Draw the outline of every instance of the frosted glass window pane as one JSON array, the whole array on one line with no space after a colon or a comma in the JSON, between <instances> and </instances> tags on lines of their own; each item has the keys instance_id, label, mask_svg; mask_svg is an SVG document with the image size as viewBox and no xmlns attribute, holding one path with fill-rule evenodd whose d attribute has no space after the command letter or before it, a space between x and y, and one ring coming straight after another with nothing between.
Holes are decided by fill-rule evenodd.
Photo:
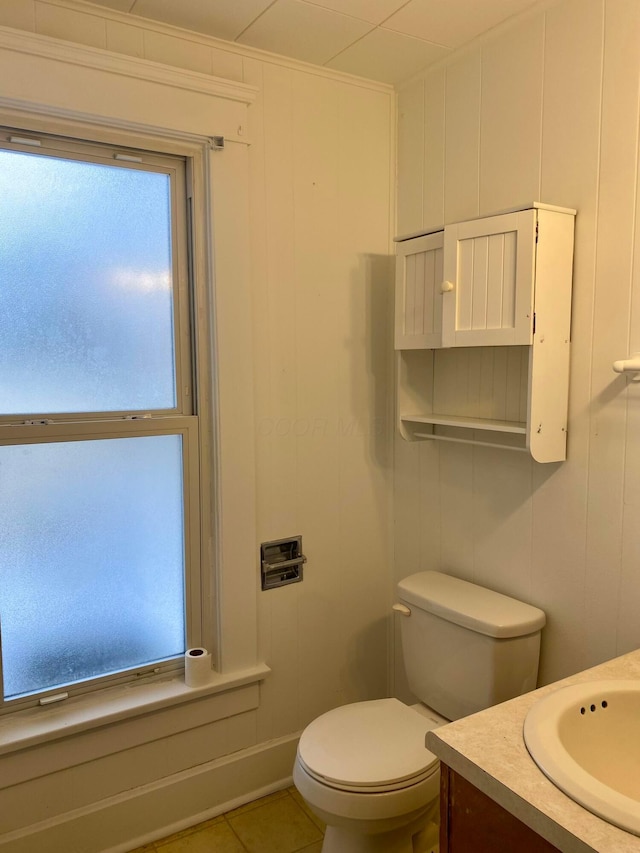
<instances>
[{"instance_id":1,"label":"frosted glass window pane","mask_svg":"<svg viewBox=\"0 0 640 853\"><path fill-rule=\"evenodd\" d=\"M0 406L0 414L170 409L176 405L175 384L172 282L170 182L166 174L10 151L0 151Z\"/></svg>"},{"instance_id":2,"label":"frosted glass window pane","mask_svg":"<svg viewBox=\"0 0 640 853\"><path fill-rule=\"evenodd\" d=\"M182 437L170 435L0 447L0 623L5 697L63 685L181 655L185 650Z\"/></svg>"}]
</instances>

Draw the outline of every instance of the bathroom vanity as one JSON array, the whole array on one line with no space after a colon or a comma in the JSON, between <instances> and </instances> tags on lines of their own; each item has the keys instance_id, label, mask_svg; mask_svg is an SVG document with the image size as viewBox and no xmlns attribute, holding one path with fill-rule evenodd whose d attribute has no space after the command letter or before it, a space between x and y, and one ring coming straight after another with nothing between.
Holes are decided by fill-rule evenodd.
<instances>
[{"instance_id":1,"label":"bathroom vanity","mask_svg":"<svg viewBox=\"0 0 640 853\"><path fill-rule=\"evenodd\" d=\"M551 783L538 768L527 752L522 733L525 716L534 703L543 696L565 686L598 679L640 679L640 649L555 683L429 732L426 745L442 762L441 789L441 853L486 853L497 850L516 850L520 853L552 853L555 849L567 853L640 853L640 838L606 822L574 802Z\"/></svg>"},{"instance_id":2,"label":"bathroom vanity","mask_svg":"<svg viewBox=\"0 0 640 853\"><path fill-rule=\"evenodd\" d=\"M441 802L440 853L496 853L496 840L500 838L500 849L525 853L558 853L558 849L547 841L460 775L445 765L441 764Z\"/></svg>"}]
</instances>

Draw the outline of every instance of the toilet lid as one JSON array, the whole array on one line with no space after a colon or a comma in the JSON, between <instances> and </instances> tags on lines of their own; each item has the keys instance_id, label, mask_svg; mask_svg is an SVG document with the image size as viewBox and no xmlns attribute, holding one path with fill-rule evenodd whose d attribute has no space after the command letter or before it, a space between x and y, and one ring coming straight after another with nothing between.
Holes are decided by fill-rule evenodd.
<instances>
[{"instance_id":1,"label":"toilet lid","mask_svg":"<svg viewBox=\"0 0 640 853\"><path fill-rule=\"evenodd\" d=\"M379 788L391 785L399 787L414 783L431 773L438 760L425 746L425 734L431 726L428 720L395 698L356 703L337 708L324 714L311 723L302 734L298 749L299 758L311 774L341 787L368 788Z\"/></svg>"}]
</instances>

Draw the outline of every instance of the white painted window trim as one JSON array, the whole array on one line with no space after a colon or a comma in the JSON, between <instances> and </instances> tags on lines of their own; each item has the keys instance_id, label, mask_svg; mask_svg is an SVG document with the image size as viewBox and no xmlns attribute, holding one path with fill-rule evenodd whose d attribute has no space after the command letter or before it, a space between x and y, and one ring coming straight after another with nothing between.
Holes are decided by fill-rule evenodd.
<instances>
[{"instance_id":1,"label":"white painted window trim","mask_svg":"<svg viewBox=\"0 0 640 853\"><path fill-rule=\"evenodd\" d=\"M213 431L202 462L212 467L213 494L204 496L204 512L211 512L213 535L203 549L204 573L209 572L210 582L203 594L203 605L214 609L215 635L204 639L212 651L214 670L209 684L195 691L176 679L115 689L108 702L95 693L58 706L15 713L3 719L0 734L0 753L57 739L134 716L263 680L270 670L257 659L257 581L253 393L253 365L249 279L249 177L247 140L238 136L256 92L253 87L56 40L0 27L0 75L4 81L0 107L0 124L70 135L70 127L81 138L140 145L142 136L156 149L192 157L204 189L194 219L201 224L197 234L196 261L210 285L210 305L197 307L209 315L195 320L212 329L213 340L208 355L209 395L199 401L209 412ZM231 143L221 152L212 148L212 136L222 136ZM14 74L8 75L1 70L15 65ZM82 97L90 87L92 102ZM150 726L149 741L156 737ZM82 108L75 108L74 94Z\"/></svg>"},{"instance_id":2,"label":"white painted window trim","mask_svg":"<svg viewBox=\"0 0 640 853\"><path fill-rule=\"evenodd\" d=\"M69 42L61 42L51 37L0 26L0 48L75 65L104 71L109 74L117 74L190 91L197 91L215 97L236 101L247 105L256 99L257 89L250 85L186 69L169 66L143 58L126 56L95 47Z\"/></svg>"},{"instance_id":3,"label":"white painted window trim","mask_svg":"<svg viewBox=\"0 0 640 853\"><path fill-rule=\"evenodd\" d=\"M76 697L60 705L47 708L33 708L7 715L0 719L0 756L119 723L163 709L196 701L260 682L270 673L269 666L261 664L252 668L226 675L213 672L209 684L196 688L187 687L181 677L149 682L145 684L127 684ZM148 740L154 740L157 736L151 721ZM68 765L79 763L82 759L76 754Z\"/></svg>"}]
</instances>

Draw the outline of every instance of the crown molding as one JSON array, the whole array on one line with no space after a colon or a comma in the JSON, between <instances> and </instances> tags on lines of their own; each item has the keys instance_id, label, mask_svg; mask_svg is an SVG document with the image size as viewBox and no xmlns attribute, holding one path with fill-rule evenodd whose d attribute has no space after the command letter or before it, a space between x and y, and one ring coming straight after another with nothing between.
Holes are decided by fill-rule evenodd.
<instances>
[{"instance_id":1,"label":"crown molding","mask_svg":"<svg viewBox=\"0 0 640 853\"><path fill-rule=\"evenodd\" d=\"M99 5L88 0L39 0L49 5L118 23L133 28L153 32L170 37L183 39L245 59L276 65L296 71L360 87L384 94L392 94L394 90L393 85L292 58L247 45L223 39L131 13L121 12L106 6Z\"/></svg>"},{"instance_id":2,"label":"crown molding","mask_svg":"<svg viewBox=\"0 0 640 853\"><path fill-rule=\"evenodd\" d=\"M250 85L155 62L150 60L114 53L103 49L60 40L51 37L0 26L0 49L47 58L68 64L92 68L185 90L204 94L249 105L256 99L259 89Z\"/></svg>"}]
</instances>

